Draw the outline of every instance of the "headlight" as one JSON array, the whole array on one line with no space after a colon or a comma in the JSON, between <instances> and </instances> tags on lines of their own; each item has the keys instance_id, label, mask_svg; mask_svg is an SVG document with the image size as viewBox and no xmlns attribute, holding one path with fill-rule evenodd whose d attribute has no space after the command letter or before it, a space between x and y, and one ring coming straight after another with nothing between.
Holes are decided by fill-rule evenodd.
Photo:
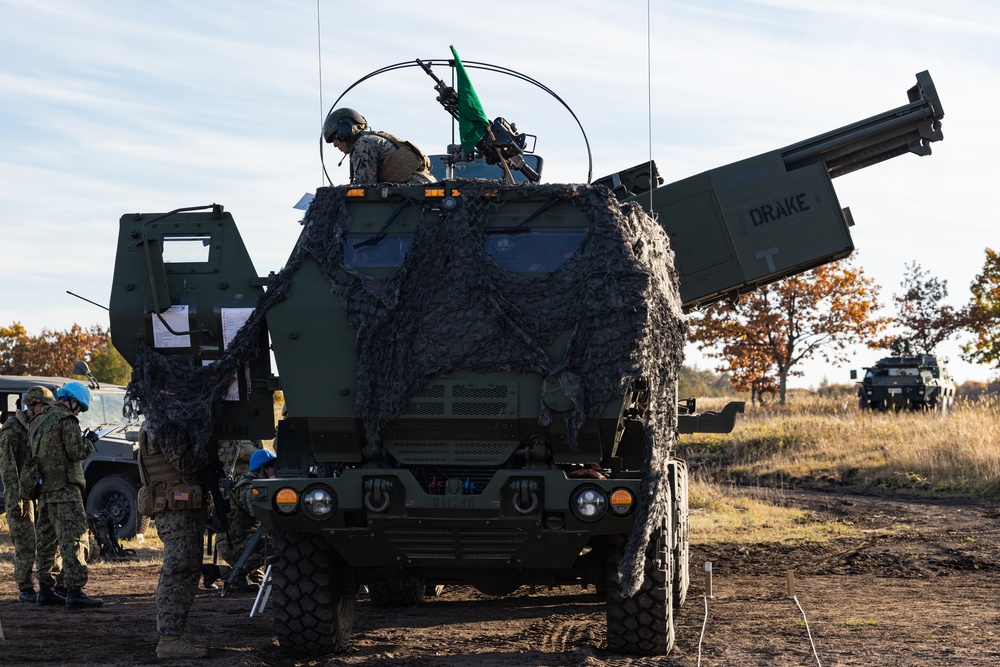
<instances>
[{"instance_id":1,"label":"headlight","mask_svg":"<svg viewBox=\"0 0 1000 667\"><path fill-rule=\"evenodd\" d=\"M292 514L297 510L298 502L298 493L293 489L285 487L279 490L274 498L274 506L279 513L286 514Z\"/></svg>"},{"instance_id":2,"label":"headlight","mask_svg":"<svg viewBox=\"0 0 1000 667\"><path fill-rule=\"evenodd\" d=\"M601 518L607 509L608 503L607 497L604 491L600 487L592 486L586 486L578 489L574 494L571 507L574 514L580 519L586 521L595 521Z\"/></svg>"},{"instance_id":3,"label":"headlight","mask_svg":"<svg viewBox=\"0 0 1000 667\"><path fill-rule=\"evenodd\" d=\"M337 510L337 501L334 492L330 489L324 486L317 486L306 490L303 495L302 500L302 507L305 514L311 518L319 520L324 519L332 515Z\"/></svg>"}]
</instances>

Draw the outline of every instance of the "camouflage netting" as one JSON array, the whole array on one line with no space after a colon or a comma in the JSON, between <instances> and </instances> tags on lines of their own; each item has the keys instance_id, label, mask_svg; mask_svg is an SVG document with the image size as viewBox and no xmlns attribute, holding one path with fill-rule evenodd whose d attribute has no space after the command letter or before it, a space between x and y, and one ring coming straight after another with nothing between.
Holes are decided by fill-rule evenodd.
<instances>
[{"instance_id":1,"label":"camouflage netting","mask_svg":"<svg viewBox=\"0 0 1000 667\"><path fill-rule=\"evenodd\" d=\"M667 465L673 438L676 378L681 364L686 327L681 311L672 253L664 231L636 204L621 206L605 187L582 185L503 185L490 181L459 181L459 205L439 224L419 227L400 269L386 277L368 277L343 264L344 238L349 222L343 187L320 189L307 213L304 228L285 268L273 279L261 304L234 340L224 359L210 366L193 368L144 348L139 353L128 395L151 423L201 447L210 447L211 423L237 365L261 352L256 344L267 308L284 298L296 269L307 255L316 259L342 301L357 335L358 370L356 408L364 423L370 454L377 450L381 428L406 409L408 396L436 376L456 370L534 372L562 385L574 404L566 418L571 447L582 420L595 417L636 378L647 379L651 393L645 426L647 462L637 522L622 564L623 594L633 595L641 583L643 554L670 501ZM497 201L479 193L530 187L530 192L581 208L594 223L582 246L559 271L533 281L501 269L483 249L483 225ZM567 329L573 333L564 359L550 360L543 349ZM554 416L542 403L539 420L546 425Z\"/></svg>"}]
</instances>

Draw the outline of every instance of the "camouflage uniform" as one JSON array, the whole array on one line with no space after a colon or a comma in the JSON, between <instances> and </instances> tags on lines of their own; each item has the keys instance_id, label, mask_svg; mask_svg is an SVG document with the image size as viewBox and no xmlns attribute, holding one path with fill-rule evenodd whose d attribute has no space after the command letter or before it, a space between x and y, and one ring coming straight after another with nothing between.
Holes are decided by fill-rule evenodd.
<instances>
[{"instance_id":1,"label":"camouflage uniform","mask_svg":"<svg viewBox=\"0 0 1000 667\"><path fill-rule=\"evenodd\" d=\"M57 551L62 556L65 588L76 590L83 588L89 579L86 557L88 547L86 514L82 499L85 481L81 462L93 452L93 445L82 437L78 419L69 407L59 402L49 406L31 422L29 438L32 449L36 449L42 479L35 526L37 545L36 561L40 588L52 590L56 585L57 568Z\"/></svg>"},{"instance_id":2,"label":"camouflage uniform","mask_svg":"<svg viewBox=\"0 0 1000 667\"><path fill-rule=\"evenodd\" d=\"M207 514L207 502L192 502L196 507L180 509L171 508L165 501L152 514L158 534L163 544L163 563L156 591L157 617L157 629L160 636L180 636L183 632L197 591L202 569L202 553ZM172 448L163 446L144 424L140 434L140 472L143 478L143 493L165 484L183 483L193 487L198 486L209 464L209 456L196 452L194 447ZM140 508L146 513L146 509L140 500Z\"/></svg>"},{"instance_id":3,"label":"camouflage uniform","mask_svg":"<svg viewBox=\"0 0 1000 667\"><path fill-rule=\"evenodd\" d=\"M19 591L34 591L32 572L34 566L36 541L34 525L35 511L35 501L20 500L19 471L25 459L29 456L28 443L28 431L29 419L26 413L19 410L6 421L0 430L0 477L5 493L6 512L10 535L14 550L14 579Z\"/></svg>"},{"instance_id":4,"label":"camouflage uniform","mask_svg":"<svg viewBox=\"0 0 1000 667\"><path fill-rule=\"evenodd\" d=\"M218 454L226 475L234 481L249 473L249 461L253 452L262 449L262 443L258 440L221 440L219 444Z\"/></svg>"},{"instance_id":5,"label":"camouflage uniform","mask_svg":"<svg viewBox=\"0 0 1000 667\"><path fill-rule=\"evenodd\" d=\"M359 185L372 185L382 181L378 175L379 168L398 148L386 138L366 132L356 138L351 149L351 160L352 184ZM420 184L433 183L434 179L430 176L429 172L417 171L408 180L408 184Z\"/></svg>"},{"instance_id":6,"label":"camouflage uniform","mask_svg":"<svg viewBox=\"0 0 1000 667\"><path fill-rule=\"evenodd\" d=\"M255 533L260 526L260 522L254 517L250 496L252 480L263 477L263 472L243 475L234 485L230 498L231 509L228 518L229 534L231 538L219 535L217 546L219 555L228 563L229 567L220 567L222 579L227 579ZM244 568L248 580L253 583L259 583L263 580L265 552L265 540L259 540L253 552L249 555Z\"/></svg>"}]
</instances>

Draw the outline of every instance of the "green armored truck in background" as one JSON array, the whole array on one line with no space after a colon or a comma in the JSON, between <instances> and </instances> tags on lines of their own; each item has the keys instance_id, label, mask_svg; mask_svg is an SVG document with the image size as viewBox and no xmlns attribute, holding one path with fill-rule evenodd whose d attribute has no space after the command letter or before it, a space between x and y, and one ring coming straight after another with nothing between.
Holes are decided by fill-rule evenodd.
<instances>
[{"instance_id":1,"label":"green armored truck in background","mask_svg":"<svg viewBox=\"0 0 1000 667\"><path fill-rule=\"evenodd\" d=\"M908 345L894 347L893 355L878 360L874 366L863 369L864 373L858 388L859 408L863 410L883 411L892 410L924 410L933 409L947 411L952 407L956 392L956 385L945 361L931 354L912 354ZM857 380L857 371L851 370L851 378Z\"/></svg>"},{"instance_id":2,"label":"green armored truck in background","mask_svg":"<svg viewBox=\"0 0 1000 667\"><path fill-rule=\"evenodd\" d=\"M940 133L941 106L928 73L921 72L907 105L797 144L664 186L651 161L586 184L544 184L540 177L541 160L524 161L525 137L500 117L472 154L455 149L435 160L448 168L431 186L321 187L309 207L299 239L281 272L258 278L232 216L220 206L122 216L111 303L112 341L134 368L129 397L161 434L208 447L213 438L272 438L271 393L283 391L288 413L277 425L278 478L254 482L256 514L272 532L274 624L280 646L310 656L344 649L349 643L358 589L366 584L375 604L414 604L432 586L464 583L498 596L525 584L590 586L607 605L607 647L620 653L665 654L674 643L673 610L686 599L688 581L687 467L672 450L680 433L731 431L741 403L705 415L675 395L688 311L851 254L850 217L839 203L830 178L908 152L927 155ZM455 178L463 166L493 167L493 178ZM419 67L452 67L454 62L426 60ZM279 373L271 373L269 344Z\"/></svg>"}]
</instances>

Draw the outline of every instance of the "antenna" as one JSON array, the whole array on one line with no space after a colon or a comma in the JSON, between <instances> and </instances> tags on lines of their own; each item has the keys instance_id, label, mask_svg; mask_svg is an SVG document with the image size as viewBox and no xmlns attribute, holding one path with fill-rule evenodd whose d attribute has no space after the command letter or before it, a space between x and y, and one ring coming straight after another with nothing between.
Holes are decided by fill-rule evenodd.
<instances>
[{"instance_id":1,"label":"antenna","mask_svg":"<svg viewBox=\"0 0 1000 667\"><path fill-rule=\"evenodd\" d=\"M67 290L66 293L106 310L110 310L108 307L96 302L86 298Z\"/></svg>"},{"instance_id":2,"label":"antenna","mask_svg":"<svg viewBox=\"0 0 1000 667\"><path fill-rule=\"evenodd\" d=\"M317 24L317 46L318 68L319 107L320 114L319 116L320 124L321 129L325 119L325 107L323 102L322 81L321 35L320 0L316 0ZM325 168L321 157L321 184L322 184L325 172ZM322 140L321 142L321 155L322 157Z\"/></svg>"},{"instance_id":3,"label":"antenna","mask_svg":"<svg viewBox=\"0 0 1000 667\"><path fill-rule=\"evenodd\" d=\"M652 104L651 100L652 94L651 71L651 15L650 0L647 0L647 125L648 146L649 154L649 178L650 188L648 193L649 199L649 204L647 208L652 214L654 212L653 203L653 192L656 187L653 174L652 139Z\"/></svg>"}]
</instances>

